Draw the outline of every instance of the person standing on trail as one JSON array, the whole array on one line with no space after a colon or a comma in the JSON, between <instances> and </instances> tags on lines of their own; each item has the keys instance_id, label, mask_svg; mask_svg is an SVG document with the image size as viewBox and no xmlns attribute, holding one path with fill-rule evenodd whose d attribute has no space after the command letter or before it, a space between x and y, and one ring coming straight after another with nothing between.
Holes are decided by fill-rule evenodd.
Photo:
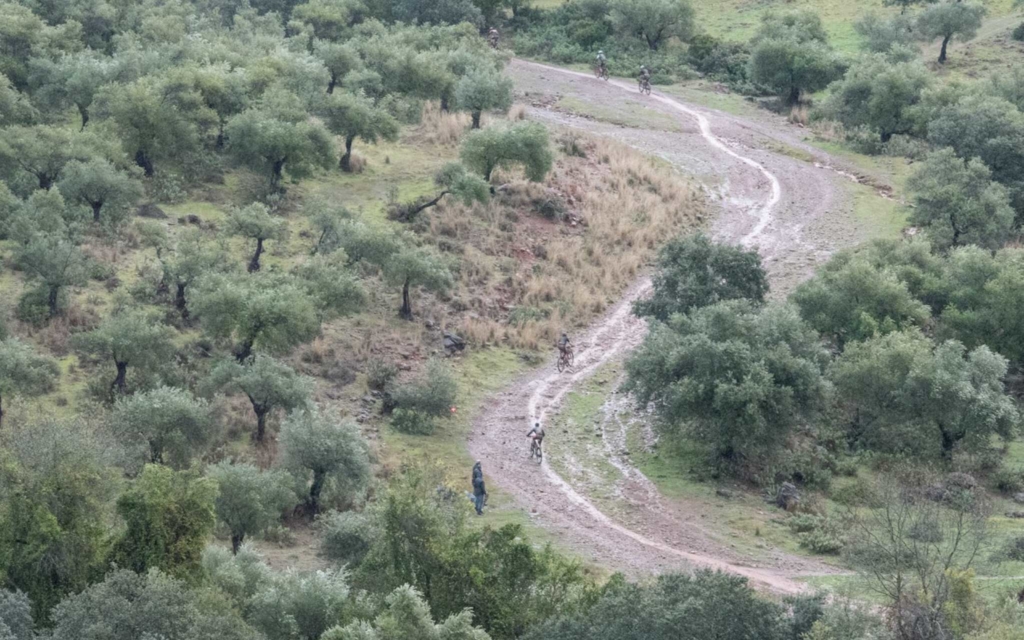
<instances>
[{"instance_id":1,"label":"person standing on trail","mask_svg":"<svg viewBox=\"0 0 1024 640\"><path fill-rule=\"evenodd\" d=\"M472 471L472 483L474 499L474 504L477 515L482 515L486 497L487 496L480 460L474 464Z\"/></svg>"}]
</instances>

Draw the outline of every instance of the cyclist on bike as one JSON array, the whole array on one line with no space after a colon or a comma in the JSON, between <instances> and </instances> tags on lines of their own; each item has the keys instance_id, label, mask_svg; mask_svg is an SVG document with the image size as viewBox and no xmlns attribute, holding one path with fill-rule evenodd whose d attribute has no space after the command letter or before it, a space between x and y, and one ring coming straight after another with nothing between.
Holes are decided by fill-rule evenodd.
<instances>
[{"instance_id":1,"label":"cyclist on bike","mask_svg":"<svg viewBox=\"0 0 1024 640\"><path fill-rule=\"evenodd\" d=\"M639 80L642 86L650 83L651 76L650 72L645 65L641 65L640 69Z\"/></svg>"},{"instance_id":2,"label":"cyclist on bike","mask_svg":"<svg viewBox=\"0 0 1024 640\"><path fill-rule=\"evenodd\" d=\"M603 50L599 50L596 57L598 69L602 76L607 73L606 64L606 58Z\"/></svg>"},{"instance_id":3,"label":"cyclist on bike","mask_svg":"<svg viewBox=\"0 0 1024 640\"><path fill-rule=\"evenodd\" d=\"M488 39L490 44L493 48L497 48L499 40L499 33L497 29L491 26L488 33Z\"/></svg>"},{"instance_id":4,"label":"cyclist on bike","mask_svg":"<svg viewBox=\"0 0 1024 640\"><path fill-rule=\"evenodd\" d=\"M565 332L563 332L557 343L557 346L560 352L562 358L568 357L567 356L572 347L572 343Z\"/></svg>"},{"instance_id":5,"label":"cyclist on bike","mask_svg":"<svg viewBox=\"0 0 1024 640\"><path fill-rule=\"evenodd\" d=\"M533 428L528 432L527 437L532 438L533 444L535 444L539 452L542 452L542 443L545 436L545 433L539 422L536 422Z\"/></svg>"}]
</instances>

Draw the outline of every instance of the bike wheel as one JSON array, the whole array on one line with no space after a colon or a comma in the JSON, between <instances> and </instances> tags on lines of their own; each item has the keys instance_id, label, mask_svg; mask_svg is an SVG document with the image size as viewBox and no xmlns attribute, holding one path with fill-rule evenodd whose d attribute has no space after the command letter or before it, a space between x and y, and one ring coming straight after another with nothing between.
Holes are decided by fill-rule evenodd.
<instances>
[{"instance_id":1,"label":"bike wheel","mask_svg":"<svg viewBox=\"0 0 1024 640\"><path fill-rule=\"evenodd\" d=\"M565 357L559 356L557 363L557 369L559 373L563 372L567 366L567 362Z\"/></svg>"},{"instance_id":2,"label":"bike wheel","mask_svg":"<svg viewBox=\"0 0 1024 640\"><path fill-rule=\"evenodd\" d=\"M574 353L575 352L571 351L567 354L567 363L566 368L570 368L573 366L574 362Z\"/></svg>"}]
</instances>

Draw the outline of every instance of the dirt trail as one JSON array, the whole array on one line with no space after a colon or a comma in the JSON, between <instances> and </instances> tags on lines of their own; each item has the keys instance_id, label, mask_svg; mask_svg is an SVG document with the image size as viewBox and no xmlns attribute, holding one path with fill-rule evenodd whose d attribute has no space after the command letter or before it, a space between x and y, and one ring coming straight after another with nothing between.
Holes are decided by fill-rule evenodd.
<instances>
[{"instance_id":1,"label":"dirt trail","mask_svg":"<svg viewBox=\"0 0 1024 640\"><path fill-rule=\"evenodd\" d=\"M646 98L638 96L634 85L619 81L601 82L586 74L516 60L510 67L518 89L534 105L549 105L530 110L531 117L623 140L642 151L662 157L703 182L720 207L712 232L721 240L758 247L764 257L775 295L783 295L837 249L854 243L860 235L850 222L850 209L834 172L768 149L775 144L798 145L799 141L763 122L754 123L709 110L694 108L657 92ZM632 303L650 290L647 279L629 289L621 302L576 340L576 364L572 373L558 374L552 363L524 377L510 389L492 399L474 425L469 441L470 452L483 463L486 475L564 542L602 565L634 576L699 567L718 569L747 577L753 585L780 593L797 593L805 590L797 577L835 573L837 569L814 560L769 549L754 559L717 540L708 531L700 513L666 504L646 477L620 458L613 463L640 486L642 508L633 510L627 518L611 518L585 496L585 489L568 484L545 460L540 466L528 460L526 432L535 420L545 421L558 410L565 395L604 364L636 347L644 337L646 324L631 314ZM662 129L625 127L551 108L563 95L621 122L640 109L645 114L671 117L672 126ZM821 165L832 166L832 158L818 157Z\"/></svg>"}]
</instances>

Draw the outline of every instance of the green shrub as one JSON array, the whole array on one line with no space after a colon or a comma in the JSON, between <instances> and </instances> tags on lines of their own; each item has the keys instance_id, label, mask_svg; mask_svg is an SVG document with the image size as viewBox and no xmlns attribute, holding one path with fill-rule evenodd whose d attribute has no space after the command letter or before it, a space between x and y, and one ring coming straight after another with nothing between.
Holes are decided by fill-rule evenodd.
<instances>
[{"instance_id":1,"label":"green shrub","mask_svg":"<svg viewBox=\"0 0 1024 640\"><path fill-rule=\"evenodd\" d=\"M321 521L322 531L321 548L324 555L329 559L335 562L344 563L351 567L357 566L365 556L380 532L371 519L363 513L349 512L333 512Z\"/></svg>"},{"instance_id":2,"label":"green shrub","mask_svg":"<svg viewBox=\"0 0 1024 640\"><path fill-rule=\"evenodd\" d=\"M827 516L819 516L808 514L801 514L793 516L786 520L787 526L798 535L800 546L806 548L814 553L827 555L840 553L845 544L845 538L842 524L838 519Z\"/></svg>"},{"instance_id":3,"label":"green shrub","mask_svg":"<svg viewBox=\"0 0 1024 640\"><path fill-rule=\"evenodd\" d=\"M44 284L26 291L20 296L15 313L19 320L36 327L45 325L50 316L48 301L48 289ZM58 296L57 308L59 313L67 309L68 302L68 295L62 290Z\"/></svg>"},{"instance_id":4,"label":"green shrub","mask_svg":"<svg viewBox=\"0 0 1024 640\"><path fill-rule=\"evenodd\" d=\"M836 483L831 490L829 496L835 502L845 506L872 506L877 504L878 498L877 494L872 484L863 479L858 478L850 480L847 480L840 483Z\"/></svg>"},{"instance_id":5,"label":"green shrub","mask_svg":"<svg viewBox=\"0 0 1024 640\"><path fill-rule=\"evenodd\" d=\"M417 379L402 385L393 385L389 394L397 408L421 414L430 417L439 417L448 415L455 402L457 394L457 385L450 367L439 360L431 360L427 365L426 369Z\"/></svg>"},{"instance_id":6,"label":"green shrub","mask_svg":"<svg viewBox=\"0 0 1024 640\"><path fill-rule=\"evenodd\" d=\"M1001 467L994 472L990 479L993 486L1001 493L1005 495L1011 495L1024 491L1024 469L1018 468L1009 468Z\"/></svg>"},{"instance_id":7,"label":"green shrub","mask_svg":"<svg viewBox=\"0 0 1024 640\"><path fill-rule=\"evenodd\" d=\"M1024 23L1022 23L1013 30L1012 35L1013 40L1017 41L1024 42Z\"/></svg>"},{"instance_id":8,"label":"green shrub","mask_svg":"<svg viewBox=\"0 0 1024 640\"><path fill-rule=\"evenodd\" d=\"M397 367L392 363L378 359L370 362L367 368L367 384L370 389L381 391L385 389L393 382L397 375L398 371Z\"/></svg>"},{"instance_id":9,"label":"green shrub","mask_svg":"<svg viewBox=\"0 0 1024 640\"><path fill-rule=\"evenodd\" d=\"M392 419L392 426L395 430L405 434L418 435L431 435L437 427L433 417L414 410L398 408L393 412Z\"/></svg>"},{"instance_id":10,"label":"green shrub","mask_svg":"<svg viewBox=\"0 0 1024 640\"><path fill-rule=\"evenodd\" d=\"M1010 560L1024 562L1024 536L1018 536L1011 541L1008 546L1007 555Z\"/></svg>"}]
</instances>

